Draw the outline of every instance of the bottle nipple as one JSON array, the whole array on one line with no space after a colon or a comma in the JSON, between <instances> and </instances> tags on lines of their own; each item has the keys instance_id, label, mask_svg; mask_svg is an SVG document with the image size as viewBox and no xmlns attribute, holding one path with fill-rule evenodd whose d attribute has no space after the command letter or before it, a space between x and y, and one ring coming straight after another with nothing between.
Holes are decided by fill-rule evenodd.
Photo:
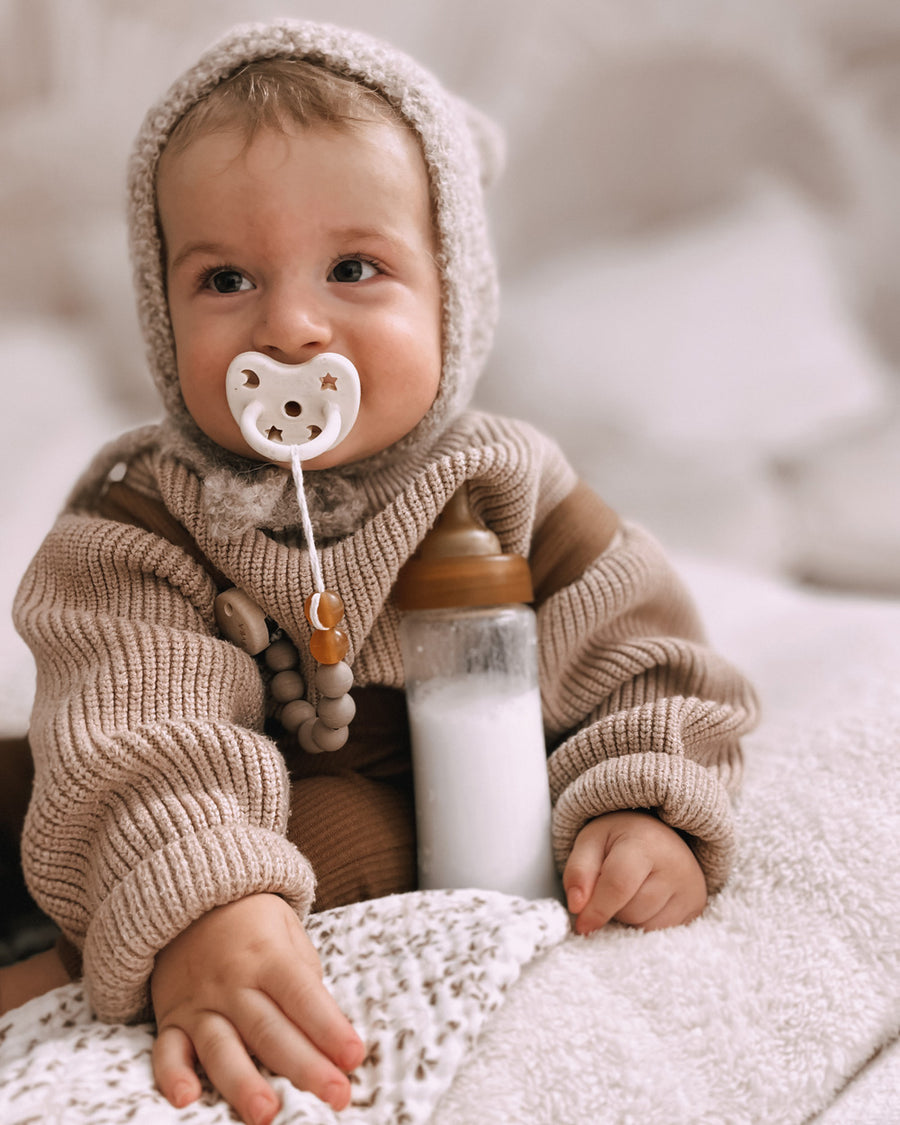
<instances>
[{"instance_id":1,"label":"bottle nipple","mask_svg":"<svg viewBox=\"0 0 900 1125\"><path fill-rule=\"evenodd\" d=\"M499 539L477 519L471 508L465 483L452 497L416 551L399 573L394 592L396 604L402 611L458 607L471 607L530 602L534 599L529 564L522 556L503 553Z\"/></svg>"}]
</instances>

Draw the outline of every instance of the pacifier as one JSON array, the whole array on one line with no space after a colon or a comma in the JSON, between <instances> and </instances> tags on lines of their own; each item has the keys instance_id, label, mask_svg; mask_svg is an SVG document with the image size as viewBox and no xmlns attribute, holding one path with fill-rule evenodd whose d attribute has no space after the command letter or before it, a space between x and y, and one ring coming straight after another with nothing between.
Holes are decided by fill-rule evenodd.
<instances>
[{"instance_id":1,"label":"pacifier","mask_svg":"<svg viewBox=\"0 0 900 1125\"><path fill-rule=\"evenodd\" d=\"M318 667L315 680L319 698L315 706L302 698L306 685L298 670L299 653L285 635L270 643L267 613L243 591L231 588L218 595L215 605L216 619L223 633L253 656L266 650L266 663L273 674L269 686L285 731L296 734L300 746L309 753L338 750L346 742L355 704L349 693L353 680L352 668L343 661L349 650L349 636L339 627L344 615L344 604L337 591L326 589L305 492L302 463L330 450L345 438L356 421L360 403L360 380L351 361L337 353L322 353L299 365L287 365L252 350L236 355L226 371L226 401L248 446L269 461L290 463L301 520L307 542L314 590L304 601L304 612L311 629L309 650Z\"/></svg>"},{"instance_id":2,"label":"pacifier","mask_svg":"<svg viewBox=\"0 0 900 1125\"><path fill-rule=\"evenodd\" d=\"M247 444L265 459L281 463L290 462L295 457L302 461L309 460L331 449L345 438L356 421L360 403L360 382L355 366L346 358L334 352L321 353L304 363L289 366L252 350L236 355L225 373L227 402Z\"/></svg>"}]
</instances>

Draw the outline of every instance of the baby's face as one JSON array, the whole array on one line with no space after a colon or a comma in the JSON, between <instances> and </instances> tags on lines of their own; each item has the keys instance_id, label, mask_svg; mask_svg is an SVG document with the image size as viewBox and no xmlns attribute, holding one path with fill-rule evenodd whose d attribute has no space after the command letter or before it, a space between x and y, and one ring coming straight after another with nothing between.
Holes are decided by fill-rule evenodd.
<instances>
[{"instance_id":1,"label":"baby's face","mask_svg":"<svg viewBox=\"0 0 900 1125\"><path fill-rule=\"evenodd\" d=\"M322 352L338 352L352 361L360 376L361 400L357 423L339 446L304 464L313 469L351 462L381 451L408 433L427 412L437 394L441 369L441 298L426 170L414 138L391 124L370 123L345 132L323 127L284 134L263 129L249 145L238 131L199 136L183 152L162 154L158 179L158 205L165 242L169 310L174 331L179 379L185 403L196 423L213 441L234 452L253 458L227 405L224 376L232 358L251 349L288 364L299 364Z\"/></svg>"}]
</instances>

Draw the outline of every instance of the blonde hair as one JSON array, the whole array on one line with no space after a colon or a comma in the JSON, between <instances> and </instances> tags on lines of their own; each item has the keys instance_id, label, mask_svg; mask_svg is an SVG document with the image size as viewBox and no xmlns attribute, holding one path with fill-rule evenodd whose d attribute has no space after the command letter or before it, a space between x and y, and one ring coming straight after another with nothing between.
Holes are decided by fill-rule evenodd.
<instances>
[{"instance_id":1,"label":"blonde hair","mask_svg":"<svg viewBox=\"0 0 900 1125\"><path fill-rule=\"evenodd\" d=\"M408 124L380 93L311 61L286 58L267 58L248 63L216 85L207 95L195 103L178 122L169 136L166 147L171 152L181 152L198 136L234 127L243 131L249 144L260 129L272 129L283 132L289 124L305 128L322 125L340 129L363 123L390 123L409 130Z\"/></svg>"}]
</instances>

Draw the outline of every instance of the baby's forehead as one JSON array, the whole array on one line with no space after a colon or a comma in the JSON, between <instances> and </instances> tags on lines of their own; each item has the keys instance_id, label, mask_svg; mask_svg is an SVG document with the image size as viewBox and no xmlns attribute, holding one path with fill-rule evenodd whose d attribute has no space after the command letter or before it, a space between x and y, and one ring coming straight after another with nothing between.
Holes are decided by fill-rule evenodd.
<instances>
[{"instance_id":1,"label":"baby's forehead","mask_svg":"<svg viewBox=\"0 0 900 1125\"><path fill-rule=\"evenodd\" d=\"M434 255L440 246L429 177L419 146L409 132L388 122L376 122L349 130L323 126L283 131L260 129L249 139L243 130L202 131L177 151L164 154L156 184L158 226L167 267L176 270L201 249L208 256L215 245L219 257L234 257L251 245L259 260L286 261L289 253L305 253L317 238L354 246L389 262L392 254L416 254Z\"/></svg>"},{"instance_id":2,"label":"baby's forehead","mask_svg":"<svg viewBox=\"0 0 900 1125\"><path fill-rule=\"evenodd\" d=\"M347 124L321 124L301 128L289 122L281 122L276 128L266 125L248 126L246 121L236 120L232 123L213 126L193 132L189 139L177 144L166 144L160 154L157 167L156 188L159 195L160 184L193 176L227 176L231 173L244 176L249 168L260 176L277 175L293 161L311 167L327 156L328 152L338 149L363 163L368 155L379 162L392 159L399 176L405 171L429 182L428 170L418 138L408 127L397 125L393 120L363 121Z\"/></svg>"},{"instance_id":3,"label":"baby's forehead","mask_svg":"<svg viewBox=\"0 0 900 1125\"><path fill-rule=\"evenodd\" d=\"M399 210L424 234L433 254L441 244L437 210L431 180L418 137L408 128L384 119L337 125L331 124L300 128L288 122L274 129L265 126L249 129L246 122L196 131L186 143L166 147L160 156L155 183L157 222L166 260L173 249L170 239L188 226L209 226L222 200L242 199L241 212L255 211L262 201L272 201L280 191L284 214L291 213L296 191L314 203L316 217L331 210L327 200L346 197L341 182L367 185L367 190L356 192L358 229L402 227ZM335 185L324 196L312 197L304 190L316 182Z\"/></svg>"},{"instance_id":4,"label":"baby's forehead","mask_svg":"<svg viewBox=\"0 0 900 1125\"><path fill-rule=\"evenodd\" d=\"M166 147L176 150L189 142L194 135L218 129L238 129L252 137L260 128L279 129L325 127L344 129L370 122L390 122L409 129L409 123L382 93L352 78L306 59L268 58L250 62L223 78L188 108L170 132Z\"/></svg>"}]
</instances>

